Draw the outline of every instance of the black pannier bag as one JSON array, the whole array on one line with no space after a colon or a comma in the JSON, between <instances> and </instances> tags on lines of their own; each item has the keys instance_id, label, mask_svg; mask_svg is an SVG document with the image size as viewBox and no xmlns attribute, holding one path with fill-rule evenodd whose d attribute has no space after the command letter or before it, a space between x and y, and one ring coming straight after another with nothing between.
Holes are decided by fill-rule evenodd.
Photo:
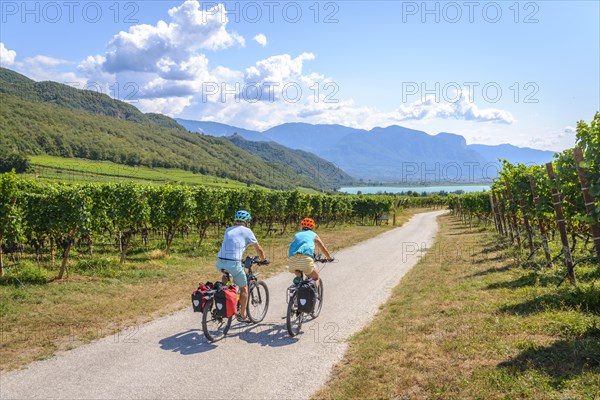
<instances>
[{"instance_id":1,"label":"black pannier bag","mask_svg":"<svg viewBox=\"0 0 600 400\"><path fill-rule=\"evenodd\" d=\"M192 304L194 312L203 312L203 309L206 302L205 292L213 288L213 282L206 282L206 284L200 284L197 290L192 293Z\"/></svg>"},{"instance_id":2,"label":"black pannier bag","mask_svg":"<svg viewBox=\"0 0 600 400\"><path fill-rule=\"evenodd\" d=\"M298 295L298 311L306 313L310 313L313 311L316 301L317 293L317 289L315 281L308 281L301 284L297 291Z\"/></svg>"}]
</instances>

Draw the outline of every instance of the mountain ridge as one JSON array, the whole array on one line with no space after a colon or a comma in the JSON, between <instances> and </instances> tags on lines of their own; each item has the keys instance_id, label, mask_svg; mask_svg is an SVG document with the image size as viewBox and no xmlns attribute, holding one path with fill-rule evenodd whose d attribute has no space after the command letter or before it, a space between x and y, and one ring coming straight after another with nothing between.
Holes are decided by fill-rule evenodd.
<instances>
[{"instance_id":1,"label":"mountain ridge","mask_svg":"<svg viewBox=\"0 0 600 400\"><path fill-rule=\"evenodd\" d=\"M267 162L276 162L281 163L294 172L326 188L338 188L343 185L350 185L356 182L353 178L334 164L314 154L301 150L294 150L286 147L275 142L253 141L245 139L239 134L224 137L233 143L237 146L253 154L258 156Z\"/></svg>"},{"instance_id":2,"label":"mountain ridge","mask_svg":"<svg viewBox=\"0 0 600 400\"><path fill-rule=\"evenodd\" d=\"M290 148L310 152L333 163L356 179L378 180L392 182L407 182L432 180L455 183L473 181L489 181L500 168L493 168L491 164L499 164L498 158L504 158L513 163L538 164L551 161L554 152L515 146L510 144L494 145L467 144L465 138L461 135L449 132L442 132L432 135L425 132L396 125L385 127L375 127L369 130L348 127L337 124L311 124L299 122L291 122L275 126L262 132L254 131L219 123L220 132L230 135L235 133L248 140L272 141ZM203 129L202 134L210 134L211 121L194 121L194 129ZM181 124L189 128L185 120L175 119Z\"/></svg>"}]
</instances>

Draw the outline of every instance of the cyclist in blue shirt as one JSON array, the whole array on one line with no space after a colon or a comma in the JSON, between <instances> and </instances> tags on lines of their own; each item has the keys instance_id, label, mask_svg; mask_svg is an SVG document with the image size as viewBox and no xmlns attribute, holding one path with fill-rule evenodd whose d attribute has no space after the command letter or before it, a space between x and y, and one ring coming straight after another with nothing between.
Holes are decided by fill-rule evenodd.
<instances>
[{"instance_id":1,"label":"cyclist in blue shirt","mask_svg":"<svg viewBox=\"0 0 600 400\"><path fill-rule=\"evenodd\" d=\"M260 258L265 259L265 254L262 248L258 242L252 230L247 227L248 222L251 218L250 214L244 210L236 211L234 218L234 225L230 227L225 231L222 245L218 255L216 265L217 271L225 270L232 274L233 281L240 289L240 313L237 317L239 321L248 323L251 322L246 313L247 308L248 294L247 277L242 264L242 258L245 251L248 246L252 244Z\"/></svg>"},{"instance_id":2,"label":"cyclist in blue shirt","mask_svg":"<svg viewBox=\"0 0 600 400\"><path fill-rule=\"evenodd\" d=\"M296 233L288 251L289 261L288 269L297 276L301 276L295 271L300 271L313 279L318 287L319 283L319 275L314 263L315 246L318 246L330 262L333 258L320 238L313 230L316 225L313 219L309 218L304 218L301 223L302 231Z\"/></svg>"}]
</instances>

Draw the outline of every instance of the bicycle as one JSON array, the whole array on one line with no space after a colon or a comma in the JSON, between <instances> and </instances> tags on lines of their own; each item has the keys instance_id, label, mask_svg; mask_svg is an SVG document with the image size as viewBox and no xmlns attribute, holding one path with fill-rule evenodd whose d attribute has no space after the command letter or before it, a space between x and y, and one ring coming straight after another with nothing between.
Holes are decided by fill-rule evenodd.
<instances>
[{"instance_id":1,"label":"bicycle","mask_svg":"<svg viewBox=\"0 0 600 400\"><path fill-rule=\"evenodd\" d=\"M299 300L298 291L300 287L313 281L310 277L306 276L300 271L295 271L300 273L301 280L299 280L287 288L287 298L288 304L286 316L286 327L291 337L297 336L301 331L302 324L306 315L309 314L315 320L320 314L322 308L324 288L322 276L320 277L316 295L315 303L311 312L307 313L298 310L298 304ZM321 257L320 255L314 256L314 261L324 263L333 261Z\"/></svg>"},{"instance_id":2,"label":"bicycle","mask_svg":"<svg viewBox=\"0 0 600 400\"><path fill-rule=\"evenodd\" d=\"M252 257L247 256L243 263L244 267L247 269L246 274L248 282L248 299L247 314L252 323L259 323L264 319L268 310L269 302L269 293L267 285L264 281L258 281L259 272L255 272L251 269L253 264L260 265L269 265L269 260L259 260L258 256ZM211 342L219 341L225 337L230 328L233 316L229 317L224 317L219 314L214 300L214 296L217 290L209 290L205 292L206 300L203 311L202 322L202 326L205 337ZM225 270L221 270L223 274L222 280L229 286L233 286L232 277L230 273ZM238 314L240 310L240 304L238 300L237 310Z\"/></svg>"}]
</instances>

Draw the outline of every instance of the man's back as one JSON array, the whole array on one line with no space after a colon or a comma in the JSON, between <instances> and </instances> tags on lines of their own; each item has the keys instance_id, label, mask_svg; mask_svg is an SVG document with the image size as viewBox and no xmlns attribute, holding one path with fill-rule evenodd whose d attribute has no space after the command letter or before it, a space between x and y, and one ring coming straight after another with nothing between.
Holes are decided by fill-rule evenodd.
<instances>
[{"instance_id":1,"label":"man's back","mask_svg":"<svg viewBox=\"0 0 600 400\"><path fill-rule=\"evenodd\" d=\"M229 228L225 231L222 245L218 255L219 258L230 260L241 261L244 251L248 245L258 243L252 230L244 226L237 225Z\"/></svg>"}]
</instances>

